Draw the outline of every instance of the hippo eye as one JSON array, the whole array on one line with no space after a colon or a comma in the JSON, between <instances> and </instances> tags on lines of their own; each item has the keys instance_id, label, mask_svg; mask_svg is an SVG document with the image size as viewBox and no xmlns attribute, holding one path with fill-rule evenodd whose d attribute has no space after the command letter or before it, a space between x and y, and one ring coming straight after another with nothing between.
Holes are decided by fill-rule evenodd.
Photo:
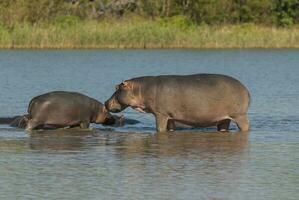
<instances>
[{"instance_id":1,"label":"hippo eye","mask_svg":"<svg viewBox=\"0 0 299 200\"><path fill-rule=\"evenodd\" d=\"M119 89L119 85L116 85L115 88L117 91Z\"/></svg>"}]
</instances>

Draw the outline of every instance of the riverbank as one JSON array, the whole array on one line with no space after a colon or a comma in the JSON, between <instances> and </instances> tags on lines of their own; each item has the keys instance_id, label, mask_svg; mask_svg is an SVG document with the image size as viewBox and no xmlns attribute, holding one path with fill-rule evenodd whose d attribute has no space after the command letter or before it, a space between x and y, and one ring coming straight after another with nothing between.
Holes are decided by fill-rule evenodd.
<instances>
[{"instance_id":1,"label":"riverbank","mask_svg":"<svg viewBox=\"0 0 299 200\"><path fill-rule=\"evenodd\" d=\"M157 20L137 20L105 21L98 22L96 21L69 21L61 23L53 23L37 25L23 24L16 24L10 29L0 26L0 48L38 48L36 49L51 48L59 49L68 48L163 48L299 48L299 27L295 26L288 28L282 28L261 26L250 24L236 25L214 26L201 25L201 26L189 24L183 20L177 19L173 21Z\"/></svg>"}]
</instances>

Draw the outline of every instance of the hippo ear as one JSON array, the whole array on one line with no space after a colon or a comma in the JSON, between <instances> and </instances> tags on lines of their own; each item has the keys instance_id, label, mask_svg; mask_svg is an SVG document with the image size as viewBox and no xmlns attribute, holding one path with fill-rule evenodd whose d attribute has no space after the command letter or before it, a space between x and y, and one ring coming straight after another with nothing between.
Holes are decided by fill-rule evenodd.
<instances>
[{"instance_id":1,"label":"hippo ear","mask_svg":"<svg viewBox=\"0 0 299 200\"><path fill-rule=\"evenodd\" d=\"M129 84L128 81L123 81L122 83L125 87Z\"/></svg>"},{"instance_id":2,"label":"hippo ear","mask_svg":"<svg viewBox=\"0 0 299 200\"><path fill-rule=\"evenodd\" d=\"M128 81L125 81L122 83L125 89L132 89L133 88L133 84L132 83Z\"/></svg>"}]
</instances>

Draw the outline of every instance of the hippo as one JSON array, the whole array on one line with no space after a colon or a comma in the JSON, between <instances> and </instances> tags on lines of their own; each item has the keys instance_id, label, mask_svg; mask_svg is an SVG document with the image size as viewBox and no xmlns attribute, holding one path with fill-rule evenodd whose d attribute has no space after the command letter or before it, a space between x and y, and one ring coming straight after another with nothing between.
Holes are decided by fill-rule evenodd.
<instances>
[{"instance_id":1,"label":"hippo","mask_svg":"<svg viewBox=\"0 0 299 200\"><path fill-rule=\"evenodd\" d=\"M175 130L175 122L194 127L204 127L217 126L217 131L228 131L231 120L235 122L241 131L249 131L249 121L247 115L250 99L250 95L248 89L239 81L232 77L218 74L193 74L191 75L172 75L150 76L139 77L127 80L116 86L116 90L112 96L105 103L106 108L111 112L120 112L129 106L140 112L147 113L151 113L155 116L157 132L165 132Z\"/></svg>"},{"instance_id":2,"label":"hippo","mask_svg":"<svg viewBox=\"0 0 299 200\"><path fill-rule=\"evenodd\" d=\"M95 123L100 124L104 123L108 125L115 123L115 120L102 103L92 98L76 92L60 91L54 91L34 97L30 102L28 108L28 115L26 115L28 121L26 126L26 130L29 131L36 129L53 127L57 128L68 127L80 126L82 128L89 128L90 123Z\"/></svg>"}]
</instances>

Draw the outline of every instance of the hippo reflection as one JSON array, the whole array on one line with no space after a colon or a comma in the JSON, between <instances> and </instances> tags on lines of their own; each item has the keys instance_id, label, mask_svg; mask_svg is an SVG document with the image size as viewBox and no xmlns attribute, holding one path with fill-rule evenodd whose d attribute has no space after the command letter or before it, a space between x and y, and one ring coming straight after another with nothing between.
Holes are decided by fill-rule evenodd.
<instances>
[{"instance_id":1,"label":"hippo reflection","mask_svg":"<svg viewBox=\"0 0 299 200\"><path fill-rule=\"evenodd\" d=\"M160 156L172 156L186 158L187 155L194 156L201 159L207 159L213 156L224 156L223 159L233 156L233 155L246 156L244 153L248 151L248 132L242 133L239 132L235 133L226 132L221 134L217 134L217 132L191 132L175 132L171 134L167 133L158 133L153 135L149 135L137 136L132 134L119 140L115 146L124 148L115 148L116 151L118 151L117 155L137 156L138 155L159 157Z\"/></svg>"},{"instance_id":2,"label":"hippo reflection","mask_svg":"<svg viewBox=\"0 0 299 200\"><path fill-rule=\"evenodd\" d=\"M231 133L227 132L222 134L218 134L215 132L206 133L202 132L175 132L172 134L159 134L130 133L112 132L103 130L99 131L95 129L91 131L84 131L84 129L74 128L73 130L69 129L63 129L52 131L44 131L43 134L33 133L28 141L31 149L40 150L72 150L76 151L91 148L95 146L107 146L118 156L131 156L133 157L142 155L144 157L148 156L161 157L169 157L186 158L187 155L194 156L201 159L207 159L214 156L219 156L224 159L236 155L241 157L246 156L246 152L248 151L248 133L241 134L239 133Z\"/></svg>"}]
</instances>

